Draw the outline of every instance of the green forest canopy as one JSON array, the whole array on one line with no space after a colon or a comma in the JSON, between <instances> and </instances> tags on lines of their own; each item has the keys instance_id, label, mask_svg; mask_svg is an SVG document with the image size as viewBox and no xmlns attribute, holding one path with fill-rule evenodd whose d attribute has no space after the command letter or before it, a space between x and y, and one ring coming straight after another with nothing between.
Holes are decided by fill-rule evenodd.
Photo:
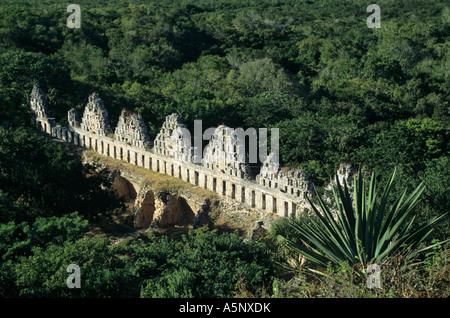
<instances>
[{"instance_id":1,"label":"green forest canopy","mask_svg":"<svg viewBox=\"0 0 450 318\"><path fill-rule=\"evenodd\" d=\"M445 1L378 1L381 11L381 29L367 28L367 3L363 1L301 1L297 0L261 1L121 1L79 1L82 22L80 30L66 27L67 3L62 1L4 1L0 9L0 95L1 119L16 122L28 122L26 102L33 83L38 81L47 93L53 115L64 125L67 111L73 107L82 110L90 93L98 90L106 103L111 119L116 121L123 107L141 111L154 138L167 114L178 112L191 128L195 119L203 119L203 127L212 127L224 123L231 127L279 127L281 135L281 160L284 165L304 168L317 184L325 183L341 161L363 163L371 169L401 166L409 176L417 179L428 163L448 155L449 63L450 10Z\"/></svg>"}]
</instances>

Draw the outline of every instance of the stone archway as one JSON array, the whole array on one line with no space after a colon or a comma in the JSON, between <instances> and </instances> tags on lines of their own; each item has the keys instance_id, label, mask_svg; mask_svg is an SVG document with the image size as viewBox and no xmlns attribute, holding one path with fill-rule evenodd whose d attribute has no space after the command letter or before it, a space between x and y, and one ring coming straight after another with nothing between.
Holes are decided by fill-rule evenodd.
<instances>
[{"instance_id":1,"label":"stone archway","mask_svg":"<svg viewBox=\"0 0 450 318\"><path fill-rule=\"evenodd\" d=\"M134 203L136 199L137 195L136 189L133 185L133 184L123 177L119 175L117 176L116 176L111 187L118 197L124 198L126 203Z\"/></svg>"},{"instance_id":2,"label":"stone archway","mask_svg":"<svg viewBox=\"0 0 450 318\"><path fill-rule=\"evenodd\" d=\"M183 206L179 197L171 194L163 194L162 197L158 198L161 202L159 202L157 212L155 216L154 223L162 227L178 224L182 223L184 216L184 211Z\"/></svg>"},{"instance_id":3,"label":"stone archway","mask_svg":"<svg viewBox=\"0 0 450 318\"><path fill-rule=\"evenodd\" d=\"M137 207L137 211L135 219L135 227L144 228L148 227L152 224L155 210L155 195L153 191L149 190L148 190L145 196L140 205L140 206Z\"/></svg>"},{"instance_id":4,"label":"stone archway","mask_svg":"<svg viewBox=\"0 0 450 318\"><path fill-rule=\"evenodd\" d=\"M165 227L175 225L193 225L196 220L197 213L200 208L197 204L177 195L166 193L160 193L155 196L154 201L153 219L151 222L151 226Z\"/></svg>"},{"instance_id":5,"label":"stone archway","mask_svg":"<svg viewBox=\"0 0 450 318\"><path fill-rule=\"evenodd\" d=\"M181 220L182 223L187 224L194 224L196 216L196 214L199 209L198 205L189 204L187 200L183 197L179 197L178 199L180 203L181 208L183 212L183 217Z\"/></svg>"}]
</instances>

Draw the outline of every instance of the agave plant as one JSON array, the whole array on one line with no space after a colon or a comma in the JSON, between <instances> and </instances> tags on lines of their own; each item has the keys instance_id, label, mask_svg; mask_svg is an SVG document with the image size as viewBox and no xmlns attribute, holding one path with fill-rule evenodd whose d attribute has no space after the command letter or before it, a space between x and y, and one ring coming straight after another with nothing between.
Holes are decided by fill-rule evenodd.
<instances>
[{"instance_id":1,"label":"agave plant","mask_svg":"<svg viewBox=\"0 0 450 318\"><path fill-rule=\"evenodd\" d=\"M395 175L394 170L380 198L377 197L375 173L372 173L368 188L360 170L354 181L352 198L346 183L342 186L336 176L337 187L333 187L333 195L337 207L333 210L325 204L315 190L318 200L318 208L307 198L318 220L311 219L308 223L289 218L283 219L299 238L295 242L285 237L281 237L288 248L310 260L314 264L325 267L331 262L337 264L347 262L351 264L361 264L376 263L381 264L390 255L408 252L409 257L433 246L418 250L418 246L433 231L433 225L448 214L432 218L413 231L412 226L416 218L412 213L419 200L424 188L424 183L420 184L408 197L404 190L402 195L391 204L388 203Z\"/></svg>"}]
</instances>

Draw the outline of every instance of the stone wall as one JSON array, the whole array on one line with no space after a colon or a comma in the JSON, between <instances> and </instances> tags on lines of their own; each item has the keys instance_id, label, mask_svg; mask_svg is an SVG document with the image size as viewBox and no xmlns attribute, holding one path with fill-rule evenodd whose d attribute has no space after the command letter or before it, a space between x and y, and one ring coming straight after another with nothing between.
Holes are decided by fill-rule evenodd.
<instances>
[{"instance_id":1,"label":"stone wall","mask_svg":"<svg viewBox=\"0 0 450 318\"><path fill-rule=\"evenodd\" d=\"M51 129L55 126L55 122L54 118L50 117L48 111L48 105L44 95L39 85L35 84L33 87L30 98L31 116L35 124L39 126L41 130L51 135Z\"/></svg>"},{"instance_id":2,"label":"stone wall","mask_svg":"<svg viewBox=\"0 0 450 318\"><path fill-rule=\"evenodd\" d=\"M263 164L260 173L255 180L262 185L274 189L279 189L279 191L298 197L305 198L306 193L311 196L314 194L312 182L309 181L305 171L301 169L282 170L279 164L278 158L272 152Z\"/></svg>"},{"instance_id":3,"label":"stone wall","mask_svg":"<svg viewBox=\"0 0 450 318\"><path fill-rule=\"evenodd\" d=\"M111 131L109 124L108 114L105 108L103 101L97 93L94 93L89 96L87 105L86 105L81 124L81 129L95 134L101 136L107 136Z\"/></svg>"},{"instance_id":4,"label":"stone wall","mask_svg":"<svg viewBox=\"0 0 450 318\"><path fill-rule=\"evenodd\" d=\"M217 127L209 143L206 147L204 153L204 157L202 160L202 165L214 171L227 174L239 178L251 178L250 166L245 151L245 145L238 142L237 134L234 134L232 129L222 124L221 126Z\"/></svg>"},{"instance_id":5,"label":"stone wall","mask_svg":"<svg viewBox=\"0 0 450 318\"><path fill-rule=\"evenodd\" d=\"M252 208L281 216L297 215L308 205L305 199L305 194L312 194L311 185L304 171L298 170L282 171L277 163L273 162L274 156L268 157L255 181L252 177L245 152L245 146L237 142L236 136L228 133L229 128L224 125L217 127L207 147L201 164L194 163L192 159L192 149L189 136L185 136L186 126L177 114L168 115L150 150L143 146L147 140L150 144L142 118L123 110L115 135L110 134L108 115L103 102L98 94L92 94L85 109L82 120L79 126L75 114L71 109L68 115L70 128L58 126L53 123L49 130L40 125L41 130L45 131L57 139L72 143L79 146L92 149L102 155L127 162L131 164L175 177L199 187L210 190ZM32 110L38 117L43 95L36 89L35 97L32 101ZM149 222L147 217L138 221L144 225ZM176 206L177 202L172 202L169 206ZM158 221L165 223L164 219Z\"/></svg>"},{"instance_id":6,"label":"stone wall","mask_svg":"<svg viewBox=\"0 0 450 318\"><path fill-rule=\"evenodd\" d=\"M141 114L131 112L125 109L123 109L119 118L118 124L115 130L115 139L131 146L144 149L153 146L147 133L147 129Z\"/></svg>"}]
</instances>

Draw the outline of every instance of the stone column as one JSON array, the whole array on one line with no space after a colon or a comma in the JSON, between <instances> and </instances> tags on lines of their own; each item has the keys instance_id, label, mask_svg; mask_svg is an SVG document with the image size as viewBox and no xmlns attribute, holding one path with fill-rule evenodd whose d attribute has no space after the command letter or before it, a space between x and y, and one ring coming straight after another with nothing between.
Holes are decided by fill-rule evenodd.
<instances>
[{"instance_id":1,"label":"stone column","mask_svg":"<svg viewBox=\"0 0 450 318\"><path fill-rule=\"evenodd\" d=\"M181 166L180 165L181 169L181 179L186 182L189 182L189 169L187 167Z\"/></svg>"},{"instance_id":2,"label":"stone column","mask_svg":"<svg viewBox=\"0 0 450 318\"><path fill-rule=\"evenodd\" d=\"M245 186L244 186L237 184L236 183L235 192L235 197L236 201L243 203L245 202Z\"/></svg>"},{"instance_id":3,"label":"stone column","mask_svg":"<svg viewBox=\"0 0 450 318\"><path fill-rule=\"evenodd\" d=\"M226 188L227 186L226 192L226 196L227 196L234 199L236 198L236 185L234 183L227 181L226 182Z\"/></svg>"},{"instance_id":4,"label":"stone column","mask_svg":"<svg viewBox=\"0 0 450 318\"><path fill-rule=\"evenodd\" d=\"M276 208L277 200L272 195L268 194L266 196L266 209L268 212L275 213L277 209Z\"/></svg>"},{"instance_id":5,"label":"stone column","mask_svg":"<svg viewBox=\"0 0 450 318\"><path fill-rule=\"evenodd\" d=\"M248 187L245 187L245 203L250 206L254 207L255 205L255 198L253 198L254 192L254 190Z\"/></svg>"},{"instance_id":6,"label":"stone column","mask_svg":"<svg viewBox=\"0 0 450 318\"><path fill-rule=\"evenodd\" d=\"M255 192L255 202L256 208L260 209L264 209L266 208L265 199L263 201L263 193L261 191L257 190Z\"/></svg>"}]
</instances>

